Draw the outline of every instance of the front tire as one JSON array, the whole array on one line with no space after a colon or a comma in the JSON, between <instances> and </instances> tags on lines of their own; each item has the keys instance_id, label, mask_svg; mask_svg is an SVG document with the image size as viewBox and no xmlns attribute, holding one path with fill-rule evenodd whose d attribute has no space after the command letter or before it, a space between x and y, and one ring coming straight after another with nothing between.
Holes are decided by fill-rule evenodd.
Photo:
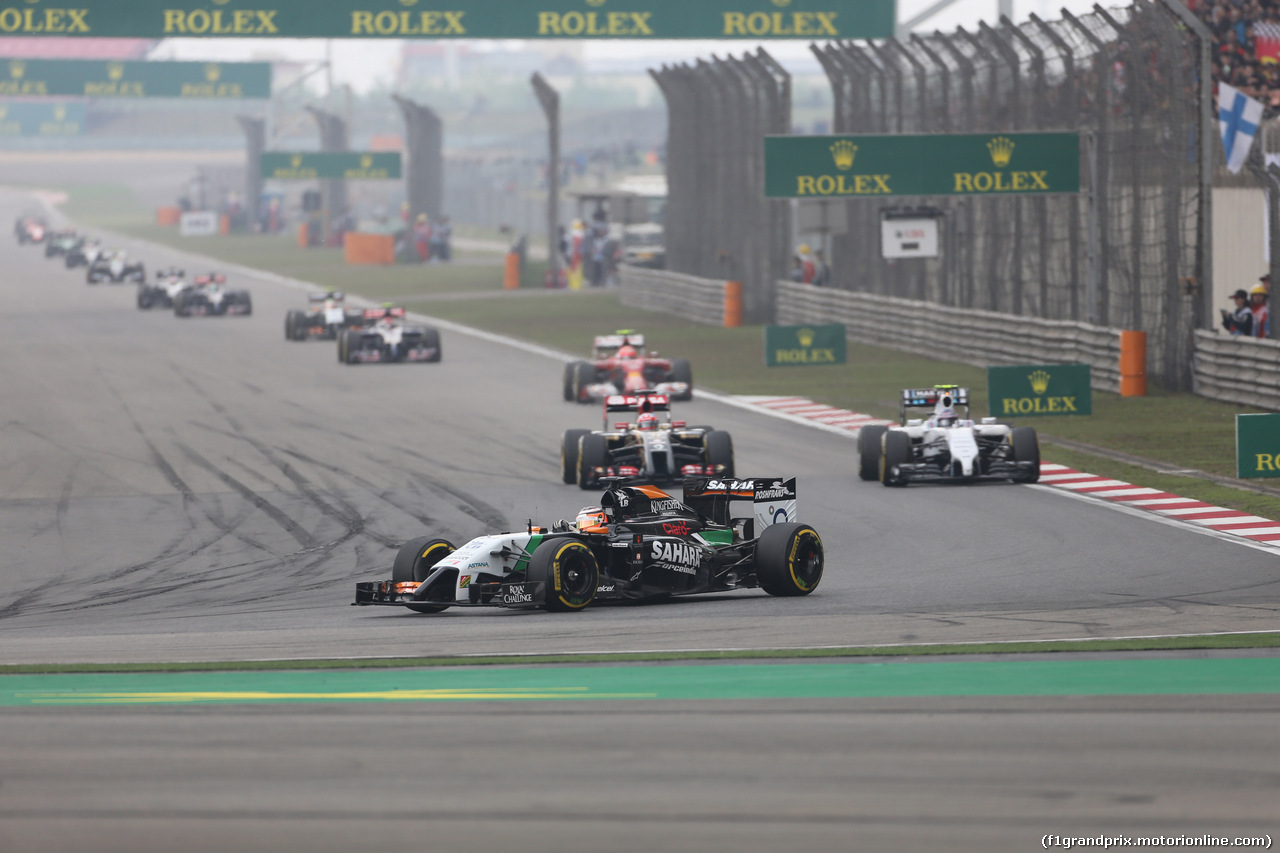
<instances>
[{"instance_id":1,"label":"front tire","mask_svg":"<svg viewBox=\"0 0 1280 853\"><path fill-rule=\"evenodd\" d=\"M599 581L599 567L594 555L586 543L576 539L554 539L539 546L530 560L527 576L530 583L542 582L546 584L544 608L552 612L573 612L582 610L593 601Z\"/></svg>"},{"instance_id":2,"label":"front tire","mask_svg":"<svg viewBox=\"0 0 1280 853\"><path fill-rule=\"evenodd\" d=\"M570 429L565 431L562 437L561 452L562 481L566 484L573 484L577 482L578 462L578 455L581 438L589 433L589 430L575 429Z\"/></svg>"},{"instance_id":3,"label":"front tire","mask_svg":"<svg viewBox=\"0 0 1280 853\"><path fill-rule=\"evenodd\" d=\"M1040 476L1040 456L1037 433L1033 427L1016 427L1011 430L1010 441L1013 451L1014 462L1033 462L1033 474L1016 478L1014 482L1027 483L1037 483Z\"/></svg>"},{"instance_id":4,"label":"front tire","mask_svg":"<svg viewBox=\"0 0 1280 853\"><path fill-rule=\"evenodd\" d=\"M882 450L879 462L879 473L881 482L886 486L906 486L906 481L897 472L898 467L911 462L911 439L909 434L903 431L895 430L887 430L882 437Z\"/></svg>"},{"instance_id":5,"label":"front tire","mask_svg":"<svg viewBox=\"0 0 1280 853\"><path fill-rule=\"evenodd\" d=\"M394 582L421 582L425 580L431 567L456 549L452 543L445 539L429 537L422 537L406 542L399 551L393 565L392 578ZM448 608L449 604L431 603L405 605L410 609L419 613L438 613Z\"/></svg>"},{"instance_id":6,"label":"front tire","mask_svg":"<svg viewBox=\"0 0 1280 853\"><path fill-rule=\"evenodd\" d=\"M861 428L858 439L859 467L859 478L865 481L872 481L879 478L879 467L882 438L888 427L882 425L870 425Z\"/></svg>"},{"instance_id":7,"label":"front tire","mask_svg":"<svg viewBox=\"0 0 1280 853\"><path fill-rule=\"evenodd\" d=\"M823 573L824 559L823 545L818 534L811 526L797 523L778 523L765 528L758 540L756 548L756 572L761 588L773 596L800 596L810 594L819 584Z\"/></svg>"}]
</instances>

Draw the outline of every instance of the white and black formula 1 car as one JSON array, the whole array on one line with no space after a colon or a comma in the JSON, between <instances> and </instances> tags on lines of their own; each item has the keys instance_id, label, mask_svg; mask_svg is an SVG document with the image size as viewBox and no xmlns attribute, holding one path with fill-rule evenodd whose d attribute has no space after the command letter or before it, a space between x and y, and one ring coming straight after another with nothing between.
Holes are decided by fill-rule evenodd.
<instances>
[{"instance_id":1,"label":"white and black formula 1 car","mask_svg":"<svg viewBox=\"0 0 1280 853\"><path fill-rule=\"evenodd\" d=\"M337 335L339 362L348 364L402 362L439 362L443 356L439 330L430 327L404 325L405 309L399 306L364 310L361 327L345 329Z\"/></svg>"},{"instance_id":2,"label":"white and black formula 1 car","mask_svg":"<svg viewBox=\"0 0 1280 853\"><path fill-rule=\"evenodd\" d=\"M672 421L670 413L670 399L665 395L646 390L633 395L616 395L606 398L604 405L604 425L601 431L570 429L563 433L561 447L562 480L567 484L577 483L582 490L596 488L603 477L620 477L627 481L649 483L674 483L687 476L708 475L729 478L734 477L734 453L730 433L707 426L688 426L682 421ZM610 430L609 415L616 412L638 412L635 422L617 421ZM658 419L657 412L666 412L666 420Z\"/></svg>"},{"instance_id":3,"label":"white and black formula 1 car","mask_svg":"<svg viewBox=\"0 0 1280 853\"><path fill-rule=\"evenodd\" d=\"M652 390L676 400L691 400L693 395L693 380L690 362L686 359L660 359L656 351L646 353L644 336L632 330L620 330L614 334L594 337L592 361L575 360L565 364L562 378L564 400L582 403L600 402L606 397L621 394L633 394L641 390Z\"/></svg>"},{"instance_id":4,"label":"white and black formula 1 car","mask_svg":"<svg viewBox=\"0 0 1280 853\"><path fill-rule=\"evenodd\" d=\"M301 341L312 339L335 339L344 329L361 327L364 322L364 311L357 309L346 309L345 304L345 294L339 291L330 291L325 293L312 293L308 295L308 307L305 311L291 310L286 313L284 332L286 340Z\"/></svg>"},{"instance_id":5,"label":"white and black formula 1 car","mask_svg":"<svg viewBox=\"0 0 1280 853\"><path fill-rule=\"evenodd\" d=\"M598 506L584 508L573 523L561 520L549 530L529 524L525 531L480 536L457 549L447 539L424 537L408 541L399 551L388 580L357 583L355 605L399 605L421 613L436 613L457 605L579 611L596 601L649 601L677 596L757 587L774 596L804 596L817 589L825 562L822 542L814 527L797 522L796 479L769 478L735 479L692 477L685 480L682 501L654 486L628 486L610 480ZM750 516L731 518L731 509L744 501L752 507Z\"/></svg>"},{"instance_id":6,"label":"white and black formula 1 car","mask_svg":"<svg viewBox=\"0 0 1280 853\"><path fill-rule=\"evenodd\" d=\"M145 283L145 269L142 262L130 263L126 251L117 249L101 252L88 266L86 281L90 284L97 284L101 282L120 283L128 282Z\"/></svg>"},{"instance_id":7,"label":"white and black formula 1 car","mask_svg":"<svg viewBox=\"0 0 1280 853\"><path fill-rule=\"evenodd\" d=\"M248 316L252 314L252 299L248 290L230 290L225 287L225 276L219 272L194 276L190 286L176 294L173 305L175 315L179 317L202 316Z\"/></svg>"},{"instance_id":8,"label":"white and black formula 1 car","mask_svg":"<svg viewBox=\"0 0 1280 853\"><path fill-rule=\"evenodd\" d=\"M887 486L904 486L910 482L928 481L969 482L980 479L1005 479L1021 483L1036 483L1040 475L1040 456L1036 431L1029 427L1013 427L988 416L976 423L969 418L969 389L953 385L939 385L931 389L903 389L900 409L901 425L875 425L862 427L858 437L859 475L863 480L879 480ZM933 408L932 415L926 419L907 417L910 409Z\"/></svg>"},{"instance_id":9,"label":"white and black formula 1 car","mask_svg":"<svg viewBox=\"0 0 1280 853\"><path fill-rule=\"evenodd\" d=\"M155 271L155 280L153 284L143 282L139 284L137 296L137 307L142 310L148 310L154 307L173 308L178 295L192 286L187 280L184 270L174 267Z\"/></svg>"},{"instance_id":10,"label":"white and black formula 1 car","mask_svg":"<svg viewBox=\"0 0 1280 853\"><path fill-rule=\"evenodd\" d=\"M90 239L86 238L66 251L64 255L64 263L67 269L71 269L81 266L91 266L104 251L100 241L96 239Z\"/></svg>"}]
</instances>

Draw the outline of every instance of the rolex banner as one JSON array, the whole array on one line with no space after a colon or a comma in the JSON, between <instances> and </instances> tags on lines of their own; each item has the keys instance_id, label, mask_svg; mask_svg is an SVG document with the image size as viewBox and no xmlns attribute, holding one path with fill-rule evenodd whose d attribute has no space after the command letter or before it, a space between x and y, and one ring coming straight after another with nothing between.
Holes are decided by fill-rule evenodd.
<instances>
[{"instance_id":1,"label":"rolex banner","mask_svg":"<svg viewBox=\"0 0 1280 853\"><path fill-rule=\"evenodd\" d=\"M1238 414L1236 418L1237 478L1267 478L1280 477L1280 414Z\"/></svg>"},{"instance_id":2,"label":"rolex banner","mask_svg":"<svg viewBox=\"0 0 1280 853\"><path fill-rule=\"evenodd\" d=\"M826 324L822 325L765 326L765 356L766 366L813 365L841 364L846 362L846 334L844 324Z\"/></svg>"},{"instance_id":3,"label":"rolex banner","mask_svg":"<svg viewBox=\"0 0 1280 853\"><path fill-rule=\"evenodd\" d=\"M1049 415L1091 415L1091 378L1089 364L1056 364L988 368L988 391L990 415L999 418L1010 418Z\"/></svg>"}]
</instances>

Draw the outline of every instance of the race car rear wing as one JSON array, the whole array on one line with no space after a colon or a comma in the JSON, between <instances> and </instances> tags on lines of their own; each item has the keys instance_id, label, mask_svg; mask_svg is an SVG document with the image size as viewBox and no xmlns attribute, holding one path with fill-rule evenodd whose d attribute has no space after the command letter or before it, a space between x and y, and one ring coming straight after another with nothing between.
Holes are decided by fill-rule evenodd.
<instances>
[{"instance_id":1,"label":"race car rear wing","mask_svg":"<svg viewBox=\"0 0 1280 853\"><path fill-rule=\"evenodd\" d=\"M391 317L403 319L406 313L404 307L394 307L390 308L368 308L364 309L363 314L364 319L369 320L378 320L387 317Z\"/></svg>"},{"instance_id":2,"label":"race car rear wing","mask_svg":"<svg viewBox=\"0 0 1280 853\"><path fill-rule=\"evenodd\" d=\"M758 536L761 530L770 525L783 522L794 522L798 520L796 478L785 479L776 477L739 479L693 476L685 478L683 485L683 503L710 521L720 524L731 524L730 503L749 500L753 505L754 533Z\"/></svg>"},{"instance_id":3,"label":"race car rear wing","mask_svg":"<svg viewBox=\"0 0 1280 853\"><path fill-rule=\"evenodd\" d=\"M225 276L220 273L212 273L194 276L193 283L197 285L206 285L212 283L225 283Z\"/></svg>"},{"instance_id":4,"label":"race car rear wing","mask_svg":"<svg viewBox=\"0 0 1280 853\"><path fill-rule=\"evenodd\" d=\"M610 395L605 398L604 405L604 429L608 431L609 414L615 412L635 412L639 413L664 412L670 412L670 399L668 395L647 391L640 391L635 394L627 395Z\"/></svg>"},{"instance_id":5,"label":"race car rear wing","mask_svg":"<svg viewBox=\"0 0 1280 853\"><path fill-rule=\"evenodd\" d=\"M593 340L593 349L597 358L604 358L610 356L624 345L630 345L639 349L644 347L645 339L643 335L629 330L620 330L611 335L596 336Z\"/></svg>"},{"instance_id":6,"label":"race car rear wing","mask_svg":"<svg viewBox=\"0 0 1280 853\"><path fill-rule=\"evenodd\" d=\"M968 410L969 406L969 389L956 385L938 385L930 389L903 389L900 409L901 423L906 423L908 409L917 408L933 408L945 397L950 397L952 406L961 406Z\"/></svg>"}]
</instances>

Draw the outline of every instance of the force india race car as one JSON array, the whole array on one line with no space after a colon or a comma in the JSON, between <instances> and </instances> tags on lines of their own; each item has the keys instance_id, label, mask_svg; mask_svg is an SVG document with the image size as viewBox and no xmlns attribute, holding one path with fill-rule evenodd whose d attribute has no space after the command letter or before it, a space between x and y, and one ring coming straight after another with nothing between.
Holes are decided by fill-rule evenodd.
<instances>
[{"instance_id":1,"label":"force india race car","mask_svg":"<svg viewBox=\"0 0 1280 853\"><path fill-rule=\"evenodd\" d=\"M401 362L439 362L443 356L439 332L436 328L404 325L405 308L399 307L385 307L374 309L364 309L362 317L363 327L346 329L338 334L338 360L345 364Z\"/></svg>"},{"instance_id":2,"label":"force india race car","mask_svg":"<svg viewBox=\"0 0 1280 853\"><path fill-rule=\"evenodd\" d=\"M218 272L195 276L191 286L177 293L174 300L174 312L177 317L237 315L247 316L252 314L252 302L250 293L246 290L229 290L224 287L226 277Z\"/></svg>"},{"instance_id":3,"label":"force india race car","mask_svg":"<svg viewBox=\"0 0 1280 853\"><path fill-rule=\"evenodd\" d=\"M682 502L655 486L626 486L610 480L599 506L584 508L573 523L561 520L549 530L529 524L527 531L480 536L457 549L446 539L425 537L407 541L397 554L389 580L357 583L355 605L400 605L421 613L436 613L453 606L489 606L578 612L594 601L644 601L684 595L757 587L774 596L800 596L810 594L821 581L824 563L823 543L814 528L796 521L796 479L760 478L742 480L696 477L685 480ZM754 510L750 517L730 518L731 504L748 501Z\"/></svg>"},{"instance_id":4,"label":"force india race car","mask_svg":"<svg viewBox=\"0 0 1280 853\"><path fill-rule=\"evenodd\" d=\"M191 286L185 279L185 271L173 267L155 272L155 284L140 283L137 296L137 307L142 310L148 310L153 307L172 308L177 296Z\"/></svg>"},{"instance_id":5,"label":"force india race car","mask_svg":"<svg viewBox=\"0 0 1280 853\"><path fill-rule=\"evenodd\" d=\"M621 330L615 334L595 337L593 347L593 361L570 361L564 366L563 381L564 400L582 403L599 402L606 397L619 394L632 394L645 389L653 390L677 400L691 400L693 395L692 371L688 359L659 359L656 352L644 353L644 335L628 330Z\"/></svg>"},{"instance_id":6,"label":"force india race car","mask_svg":"<svg viewBox=\"0 0 1280 853\"><path fill-rule=\"evenodd\" d=\"M1031 427L1012 427L987 416L977 423L969 419L969 390L953 385L939 385L932 389L904 389L901 402L901 426L863 426L858 437L859 473L862 480L880 479L885 486L902 486L915 481L970 482L977 479L1006 479L1022 483L1036 483L1041 472L1037 433ZM908 419L908 410L933 407L932 417Z\"/></svg>"},{"instance_id":7,"label":"force india race car","mask_svg":"<svg viewBox=\"0 0 1280 853\"><path fill-rule=\"evenodd\" d=\"M339 291L330 291L326 293L313 293L308 295L308 307L306 311L292 310L287 312L285 320L285 336L287 340L302 341L310 339L334 339L343 329L362 326L364 311L344 309L345 294Z\"/></svg>"},{"instance_id":8,"label":"force india race car","mask_svg":"<svg viewBox=\"0 0 1280 853\"><path fill-rule=\"evenodd\" d=\"M676 482L687 476L708 475L729 478L734 477L734 455L730 433L705 426L687 427L684 421L671 421L669 397L646 390L634 395L616 395L606 398L604 405L604 425L601 431L570 429L563 433L561 448L562 479L567 484L577 483L583 490L594 488L606 477L649 483ZM610 412L638 412L635 423L618 421L609 429ZM666 421L660 421L654 412L666 412Z\"/></svg>"},{"instance_id":9,"label":"force india race car","mask_svg":"<svg viewBox=\"0 0 1280 853\"><path fill-rule=\"evenodd\" d=\"M130 263L127 254L124 250L109 250L98 255L89 263L86 275L86 282L93 285L103 281L114 283L122 283L126 281L145 283L145 270L142 262Z\"/></svg>"}]
</instances>

